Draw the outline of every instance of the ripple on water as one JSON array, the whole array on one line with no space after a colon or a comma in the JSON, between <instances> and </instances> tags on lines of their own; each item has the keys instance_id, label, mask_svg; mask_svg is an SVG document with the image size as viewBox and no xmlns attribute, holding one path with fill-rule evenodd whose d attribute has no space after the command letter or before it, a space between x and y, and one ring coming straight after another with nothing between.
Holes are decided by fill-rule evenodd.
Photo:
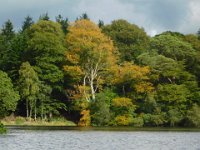
<instances>
[{"instance_id":1,"label":"ripple on water","mask_svg":"<svg viewBox=\"0 0 200 150\"><path fill-rule=\"evenodd\" d=\"M28 130L19 130L11 129L7 135L0 135L0 150L69 150L103 150L101 149L108 150L130 150L134 149L141 150L171 150L169 149L176 150L200 150L200 141L199 143L200 136L200 132L147 132L143 131L135 132L118 132L110 131L112 132L102 131L71 131L67 130L57 131Z\"/></svg>"}]
</instances>

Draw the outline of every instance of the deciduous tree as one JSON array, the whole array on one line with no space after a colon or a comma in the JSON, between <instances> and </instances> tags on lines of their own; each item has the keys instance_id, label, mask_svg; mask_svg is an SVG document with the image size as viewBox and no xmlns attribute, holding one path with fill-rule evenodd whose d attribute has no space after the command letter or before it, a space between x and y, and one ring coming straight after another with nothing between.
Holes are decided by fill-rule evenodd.
<instances>
[{"instance_id":1,"label":"deciduous tree","mask_svg":"<svg viewBox=\"0 0 200 150\"><path fill-rule=\"evenodd\" d=\"M34 116L36 120L36 113L37 115L36 109L37 97L39 90L39 80L37 74L33 68L29 63L30 62L23 62L21 66L19 72L19 89L21 98L26 101L26 112L27 118L31 118L33 113L33 109L35 112Z\"/></svg>"},{"instance_id":2,"label":"deciduous tree","mask_svg":"<svg viewBox=\"0 0 200 150\"><path fill-rule=\"evenodd\" d=\"M14 88L11 80L6 73L0 70L0 80L1 78L0 83L0 117L4 117L4 116L9 114L10 113L15 111L17 104L18 101L20 97L19 98L19 94Z\"/></svg>"},{"instance_id":3,"label":"deciduous tree","mask_svg":"<svg viewBox=\"0 0 200 150\"><path fill-rule=\"evenodd\" d=\"M68 63L64 67L64 69L68 75L75 75L80 77L79 84L83 85L83 87L89 87L90 89L90 93L91 97L86 95L86 90L83 91L84 95L84 98L88 100L89 101L95 101L95 97L97 90L99 90L100 86L103 81L105 76L105 72L116 62L115 54L115 50L114 48L111 40L103 34L101 32L97 25L88 20L85 20L81 19L83 20L78 20L73 24L69 27L69 33L67 34L66 41L67 47L68 49L66 53L66 59Z\"/></svg>"}]
</instances>

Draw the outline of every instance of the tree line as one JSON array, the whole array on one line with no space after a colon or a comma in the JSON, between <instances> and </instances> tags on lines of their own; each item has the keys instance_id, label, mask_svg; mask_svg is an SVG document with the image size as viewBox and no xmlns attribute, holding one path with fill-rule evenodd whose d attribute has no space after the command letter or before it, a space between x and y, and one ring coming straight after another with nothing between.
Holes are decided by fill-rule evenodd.
<instances>
[{"instance_id":1,"label":"tree line","mask_svg":"<svg viewBox=\"0 0 200 150\"><path fill-rule=\"evenodd\" d=\"M72 22L60 15L57 16L55 21L50 20L48 13L40 16L39 20L34 22L30 15L26 17L19 31L15 32L12 22L8 19L1 28L0 37L0 116L2 118L14 113L17 116L23 116L30 120L35 119L48 120L55 116L59 117L62 116L75 122L81 126L179 126L200 126L200 30L195 34L191 34L185 35L181 33L168 31L164 32L153 37L148 36L144 29L123 19L115 20L106 25L100 20L98 24L93 23L85 13Z\"/></svg>"}]
</instances>

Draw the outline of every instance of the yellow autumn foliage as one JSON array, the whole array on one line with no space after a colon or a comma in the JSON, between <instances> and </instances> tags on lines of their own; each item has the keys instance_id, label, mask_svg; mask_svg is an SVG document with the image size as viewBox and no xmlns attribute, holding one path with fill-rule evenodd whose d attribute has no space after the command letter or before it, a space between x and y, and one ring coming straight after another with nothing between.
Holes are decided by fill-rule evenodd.
<instances>
[{"instance_id":1,"label":"yellow autumn foliage","mask_svg":"<svg viewBox=\"0 0 200 150\"><path fill-rule=\"evenodd\" d=\"M81 66L64 66L64 71L67 71L68 74L73 77L81 76L83 73L80 67Z\"/></svg>"},{"instance_id":2,"label":"yellow autumn foliage","mask_svg":"<svg viewBox=\"0 0 200 150\"><path fill-rule=\"evenodd\" d=\"M115 84L121 84L128 83L132 85L131 87L135 89L136 92L141 93L147 93L152 91L153 90L153 86L149 81L150 68L147 66L142 67L134 64L130 62L126 62L120 65L115 65L110 71L113 76L111 80L112 83Z\"/></svg>"},{"instance_id":3,"label":"yellow autumn foliage","mask_svg":"<svg viewBox=\"0 0 200 150\"><path fill-rule=\"evenodd\" d=\"M127 62L123 63L123 64L119 66L115 65L116 66L112 68L112 71L115 77L114 79L113 77L113 83L116 83L117 84L132 80L148 80L149 78L148 79L148 75L150 72L150 68L148 66L142 67L139 66L131 63L132 62Z\"/></svg>"},{"instance_id":4,"label":"yellow autumn foliage","mask_svg":"<svg viewBox=\"0 0 200 150\"><path fill-rule=\"evenodd\" d=\"M75 78L75 84L82 85L91 88L89 92L93 100L95 99L95 92L101 90L102 86L105 82L105 78L106 78L108 73L106 74L107 70L112 67L116 63L117 59L115 53L116 49L114 48L112 40L101 32L101 29L94 23L89 20L80 19L82 20L78 20L69 26L68 30L69 32L66 37L65 41L67 48L65 55L66 60L66 64L64 67L64 71L68 74L73 78ZM82 93L85 99L89 99L84 88Z\"/></svg>"},{"instance_id":5,"label":"yellow autumn foliage","mask_svg":"<svg viewBox=\"0 0 200 150\"><path fill-rule=\"evenodd\" d=\"M112 101L112 106L117 107L133 107L134 106L131 99L123 97L121 98L114 98Z\"/></svg>"},{"instance_id":6,"label":"yellow autumn foliage","mask_svg":"<svg viewBox=\"0 0 200 150\"><path fill-rule=\"evenodd\" d=\"M81 116L80 120L78 124L80 126L90 126L91 122L90 110L82 110L80 114L81 114Z\"/></svg>"},{"instance_id":7,"label":"yellow autumn foliage","mask_svg":"<svg viewBox=\"0 0 200 150\"><path fill-rule=\"evenodd\" d=\"M116 117L115 116L114 122L115 120L116 125L122 126L126 126L130 125L133 121L133 117L131 115L127 114L123 115L120 115Z\"/></svg>"},{"instance_id":8,"label":"yellow autumn foliage","mask_svg":"<svg viewBox=\"0 0 200 150\"><path fill-rule=\"evenodd\" d=\"M148 82L142 82L140 83L135 85L136 91L139 93L143 93L147 92L148 93L152 92L154 88L153 87L152 83Z\"/></svg>"}]
</instances>

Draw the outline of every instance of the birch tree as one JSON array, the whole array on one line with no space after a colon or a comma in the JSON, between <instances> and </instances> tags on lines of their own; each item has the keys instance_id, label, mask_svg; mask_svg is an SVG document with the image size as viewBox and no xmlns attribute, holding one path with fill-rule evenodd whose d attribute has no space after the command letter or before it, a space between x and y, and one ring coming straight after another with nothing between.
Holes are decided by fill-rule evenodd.
<instances>
[{"instance_id":1,"label":"birch tree","mask_svg":"<svg viewBox=\"0 0 200 150\"><path fill-rule=\"evenodd\" d=\"M19 89L22 100L23 98L26 102L26 112L27 118L31 118L34 110L34 118L36 119L37 115L36 117L37 112L36 109L37 95L39 91L39 80L37 74L34 70L32 66L28 63L30 62L23 62L21 66L19 72Z\"/></svg>"},{"instance_id":2,"label":"birch tree","mask_svg":"<svg viewBox=\"0 0 200 150\"><path fill-rule=\"evenodd\" d=\"M88 101L95 101L95 97L96 93L99 89L104 80L105 72L108 71L111 66L116 62L115 51L112 41L102 33L98 26L90 21L82 19L83 20L78 20L73 24L69 28L69 32L66 37L66 42L68 50L65 55L66 57L67 63L64 67L65 72L72 77L78 77L79 88L82 84L83 88L83 94L84 98ZM89 93L86 93L88 90L89 87Z\"/></svg>"}]
</instances>

